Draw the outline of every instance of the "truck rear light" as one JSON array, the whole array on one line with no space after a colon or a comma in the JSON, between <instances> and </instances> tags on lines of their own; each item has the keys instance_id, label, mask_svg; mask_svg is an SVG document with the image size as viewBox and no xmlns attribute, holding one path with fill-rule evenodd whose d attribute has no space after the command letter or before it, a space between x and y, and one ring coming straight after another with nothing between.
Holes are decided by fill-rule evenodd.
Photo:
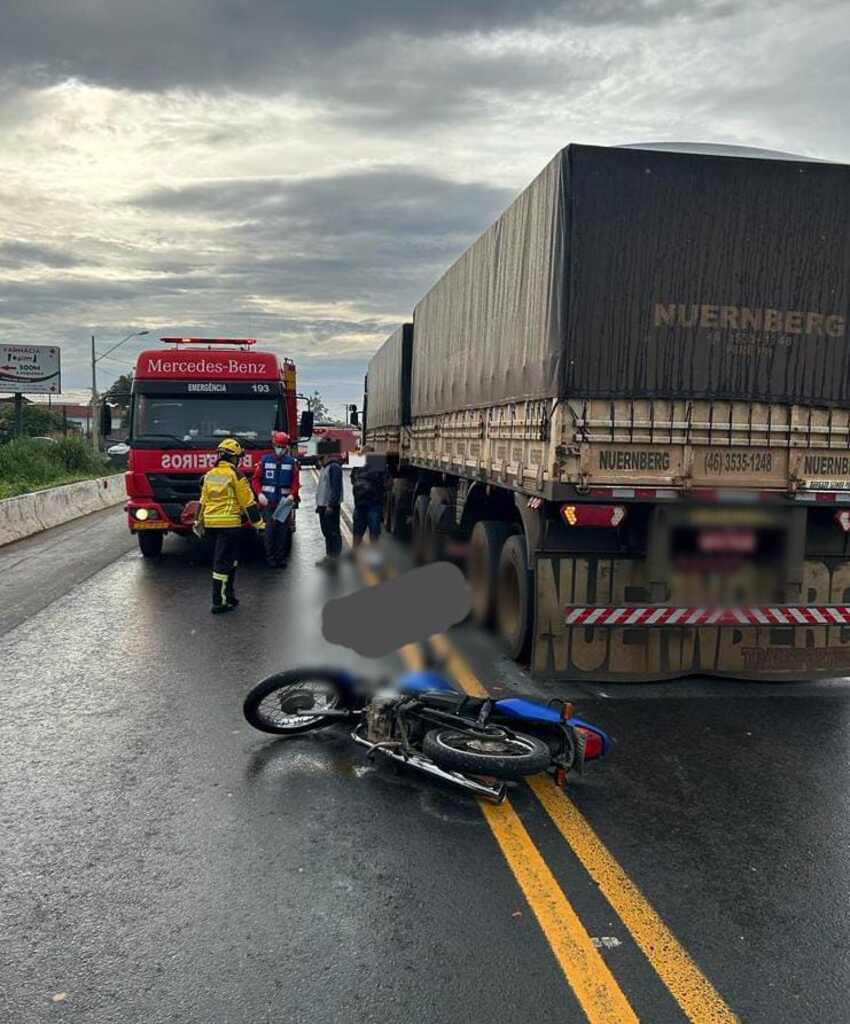
<instances>
[{"instance_id":1,"label":"truck rear light","mask_svg":"<svg viewBox=\"0 0 850 1024\"><path fill-rule=\"evenodd\" d=\"M626 507L619 505L575 504L577 505L564 505L561 510L564 521L571 527L593 527L614 528L620 526L626 517Z\"/></svg>"},{"instance_id":2,"label":"truck rear light","mask_svg":"<svg viewBox=\"0 0 850 1024\"><path fill-rule=\"evenodd\" d=\"M834 519L844 533L850 532L850 509L845 509L840 511L836 512Z\"/></svg>"}]
</instances>

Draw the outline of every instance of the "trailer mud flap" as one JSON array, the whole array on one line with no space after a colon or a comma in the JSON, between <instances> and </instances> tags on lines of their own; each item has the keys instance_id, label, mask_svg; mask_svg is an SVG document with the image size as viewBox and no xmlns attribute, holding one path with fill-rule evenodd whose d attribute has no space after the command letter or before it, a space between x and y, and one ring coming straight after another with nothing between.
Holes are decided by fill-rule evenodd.
<instances>
[{"instance_id":1,"label":"trailer mud flap","mask_svg":"<svg viewBox=\"0 0 850 1024\"><path fill-rule=\"evenodd\" d=\"M563 608L568 605L618 605L646 602L648 585L644 560L618 558L561 556L539 553L535 560L536 595L531 668L537 673L571 680L644 681L703 674L745 679L806 679L850 675L850 626L805 626L711 627L650 629L567 627ZM804 605L850 604L850 561L843 559L804 562L802 596Z\"/></svg>"}]
</instances>

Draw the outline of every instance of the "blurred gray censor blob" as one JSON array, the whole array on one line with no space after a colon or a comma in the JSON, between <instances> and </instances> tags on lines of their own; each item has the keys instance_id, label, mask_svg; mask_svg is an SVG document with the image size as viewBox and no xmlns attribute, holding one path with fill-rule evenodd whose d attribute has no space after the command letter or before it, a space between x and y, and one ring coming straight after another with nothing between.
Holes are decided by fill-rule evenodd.
<instances>
[{"instance_id":1,"label":"blurred gray censor blob","mask_svg":"<svg viewBox=\"0 0 850 1024\"><path fill-rule=\"evenodd\" d=\"M424 640L464 620L470 611L468 588L463 573L452 563L439 562L403 574L393 579L326 602L323 611L323 636L329 642L348 647L362 656L376 658L392 653L407 644Z\"/></svg>"}]
</instances>

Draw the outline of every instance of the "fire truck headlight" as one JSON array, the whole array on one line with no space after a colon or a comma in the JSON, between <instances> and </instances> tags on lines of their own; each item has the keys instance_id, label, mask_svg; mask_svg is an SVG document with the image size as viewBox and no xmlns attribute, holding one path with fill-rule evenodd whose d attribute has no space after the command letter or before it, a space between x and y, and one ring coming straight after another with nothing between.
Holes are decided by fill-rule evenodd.
<instances>
[{"instance_id":1,"label":"fire truck headlight","mask_svg":"<svg viewBox=\"0 0 850 1024\"><path fill-rule=\"evenodd\" d=\"M140 521L144 521L148 519L150 514L149 510L145 508L138 508L134 510L134 515L136 519Z\"/></svg>"}]
</instances>

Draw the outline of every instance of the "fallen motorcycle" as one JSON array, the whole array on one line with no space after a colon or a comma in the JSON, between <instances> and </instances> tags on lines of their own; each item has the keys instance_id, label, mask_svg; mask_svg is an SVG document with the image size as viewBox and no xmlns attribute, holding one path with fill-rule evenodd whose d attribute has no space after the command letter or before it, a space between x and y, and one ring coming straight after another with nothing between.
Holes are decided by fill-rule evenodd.
<instances>
[{"instance_id":1,"label":"fallen motorcycle","mask_svg":"<svg viewBox=\"0 0 850 1024\"><path fill-rule=\"evenodd\" d=\"M257 684L244 699L243 712L248 722L262 732L293 736L341 722L353 722L352 740L368 749L369 755L390 759L463 788L489 800L500 803L506 792L505 782L548 770L562 786L569 771L581 771L586 762L605 756L611 742L603 730L575 716L572 704L558 700L546 704L520 697L497 700L471 697L459 692L440 672L430 669L405 673L392 685L378 684L338 669L300 668L273 675Z\"/></svg>"}]
</instances>

